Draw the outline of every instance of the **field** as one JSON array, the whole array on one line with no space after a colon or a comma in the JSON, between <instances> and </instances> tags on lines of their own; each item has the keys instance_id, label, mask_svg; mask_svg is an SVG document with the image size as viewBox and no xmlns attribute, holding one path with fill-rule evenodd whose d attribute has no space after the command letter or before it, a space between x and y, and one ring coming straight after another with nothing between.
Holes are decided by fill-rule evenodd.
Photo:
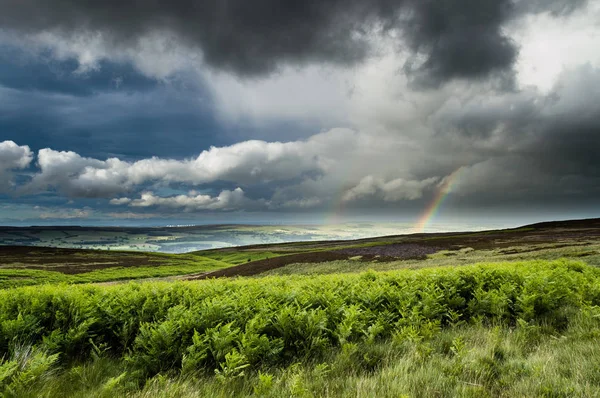
<instances>
[{"instance_id":1,"label":"field","mask_svg":"<svg viewBox=\"0 0 600 398\"><path fill-rule=\"evenodd\" d=\"M48 283L87 283L112 282L123 280L164 277L213 271L220 268L232 266L231 264L197 255L177 255L157 253L146 253L87 250L0 246L0 288L34 285Z\"/></svg>"},{"instance_id":2,"label":"field","mask_svg":"<svg viewBox=\"0 0 600 398\"><path fill-rule=\"evenodd\" d=\"M389 235L395 233L404 233L413 227L409 224L387 223L383 224L373 223L348 223L337 225L214 225L160 227L88 227L72 226L0 227L0 245L69 248L103 250L180 253L209 249L247 245L319 240L356 239L375 236Z\"/></svg>"},{"instance_id":3,"label":"field","mask_svg":"<svg viewBox=\"0 0 600 398\"><path fill-rule=\"evenodd\" d=\"M470 264L479 262L569 258L584 259L589 265L600 265L600 223L597 219L586 221L543 224L514 229L463 233L397 235L356 240L319 241L297 242L215 249L178 254L73 249L12 246L0 246L0 287L14 287L48 283L101 283L138 279L203 279L216 277L334 273L359 272L369 270L382 271L398 269Z\"/></svg>"},{"instance_id":4,"label":"field","mask_svg":"<svg viewBox=\"0 0 600 398\"><path fill-rule=\"evenodd\" d=\"M402 235L350 241L293 243L227 248L176 255L172 254L7 247L0 250L2 283L0 291L0 395L10 397L162 397L348 397L591 397L600 396L600 267L600 219L525 226L518 229L465 233ZM141 281L123 283L127 278Z\"/></svg>"}]
</instances>

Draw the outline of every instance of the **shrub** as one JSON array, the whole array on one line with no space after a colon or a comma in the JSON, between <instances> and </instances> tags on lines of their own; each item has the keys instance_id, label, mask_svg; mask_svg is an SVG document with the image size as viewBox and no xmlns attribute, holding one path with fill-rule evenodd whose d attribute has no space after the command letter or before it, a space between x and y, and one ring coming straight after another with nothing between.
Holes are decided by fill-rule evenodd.
<instances>
[{"instance_id":1,"label":"shrub","mask_svg":"<svg viewBox=\"0 0 600 398\"><path fill-rule=\"evenodd\" d=\"M48 358L65 362L85 359L101 349L103 355L125 358L133 373L146 377L169 371L216 372L225 379L239 377L248 365L290 363L299 359L319 357L331 346L346 347L350 356L359 356L365 368L375 368L379 353L373 348L377 341L392 338L398 344L429 340L442 329L466 323L506 324L514 327L528 339L542 326L565 327L573 311L600 304L599 281L600 271L579 262L561 260L552 262L538 261L519 263L488 264L451 268L308 277L270 277L259 279L218 280L194 282L128 284L117 286L68 286L63 285L19 288L0 291L0 358L13 356L19 346L30 345L48 353ZM10 361L3 364L3 374L12 372ZM448 345L448 353L459 349L459 343ZM349 349L362 344L361 350Z\"/></svg>"}]
</instances>

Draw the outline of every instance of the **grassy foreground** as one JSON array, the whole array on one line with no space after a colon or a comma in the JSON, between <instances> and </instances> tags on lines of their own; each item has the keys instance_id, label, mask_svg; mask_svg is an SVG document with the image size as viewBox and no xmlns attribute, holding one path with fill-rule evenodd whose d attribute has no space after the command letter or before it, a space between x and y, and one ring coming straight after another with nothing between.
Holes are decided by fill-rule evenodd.
<instances>
[{"instance_id":1,"label":"grassy foreground","mask_svg":"<svg viewBox=\"0 0 600 398\"><path fill-rule=\"evenodd\" d=\"M194 282L132 284L117 286L47 286L0 290L0 391L6 396L264 396L474 396L600 396L600 347L597 343L600 332L600 270L572 260L558 260L476 265L472 266L339 275L274 277Z\"/></svg>"}]
</instances>

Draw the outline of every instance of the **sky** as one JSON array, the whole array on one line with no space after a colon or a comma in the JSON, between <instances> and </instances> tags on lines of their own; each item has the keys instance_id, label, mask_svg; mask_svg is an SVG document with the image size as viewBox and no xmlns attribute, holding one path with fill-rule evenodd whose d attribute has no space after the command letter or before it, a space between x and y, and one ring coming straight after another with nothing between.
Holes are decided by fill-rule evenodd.
<instances>
[{"instance_id":1,"label":"sky","mask_svg":"<svg viewBox=\"0 0 600 398\"><path fill-rule=\"evenodd\" d=\"M600 0L325 0L283 1L159 0L144 3L91 0L0 0L0 224L28 225L51 224L192 224L253 222L328 223L349 220L398 221L420 224L443 220L475 220L481 224L503 220L518 225L526 221L600 217Z\"/></svg>"}]
</instances>

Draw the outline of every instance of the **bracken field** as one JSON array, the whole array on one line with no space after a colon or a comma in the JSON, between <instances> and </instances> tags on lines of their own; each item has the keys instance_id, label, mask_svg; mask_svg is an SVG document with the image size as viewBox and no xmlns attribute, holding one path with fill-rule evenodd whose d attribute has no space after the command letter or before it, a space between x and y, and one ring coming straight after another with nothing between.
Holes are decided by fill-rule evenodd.
<instances>
[{"instance_id":1,"label":"bracken field","mask_svg":"<svg viewBox=\"0 0 600 398\"><path fill-rule=\"evenodd\" d=\"M519 229L475 233L397 236L357 241L296 243L204 251L180 255L79 251L66 253L43 249L8 248L2 253L0 303L0 393L6 397L406 397L600 397L600 241L599 220L573 222L542 224ZM75 258L71 267L62 263Z\"/></svg>"}]
</instances>

